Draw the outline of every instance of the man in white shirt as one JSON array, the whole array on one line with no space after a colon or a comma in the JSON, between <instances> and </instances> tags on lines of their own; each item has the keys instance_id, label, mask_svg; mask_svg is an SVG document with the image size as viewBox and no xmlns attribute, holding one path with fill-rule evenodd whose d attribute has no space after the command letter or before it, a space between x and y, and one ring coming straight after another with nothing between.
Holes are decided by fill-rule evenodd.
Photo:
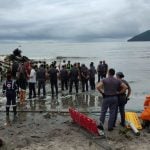
<instances>
[{"instance_id":1,"label":"man in white shirt","mask_svg":"<svg viewBox=\"0 0 150 150\"><path fill-rule=\"evenodd\" d=\"M35 88L36 80L36 72L34 66L31 65L31 69L29 81L29 99L34 98L36 97L36 92ZM32 96L32 91L33 92L33 98Z\"/></svg>"}]
</instances>

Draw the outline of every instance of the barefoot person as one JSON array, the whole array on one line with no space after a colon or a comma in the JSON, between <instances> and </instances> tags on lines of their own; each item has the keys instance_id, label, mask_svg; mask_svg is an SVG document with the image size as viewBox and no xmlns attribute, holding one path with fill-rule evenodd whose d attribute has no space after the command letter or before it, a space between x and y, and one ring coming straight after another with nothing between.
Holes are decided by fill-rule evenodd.
<instances>
[{"instance_id":1,"label":"barefoot person","mask_svg":"<svg viewBox=\"0 0 150 150\"><path fill-rule=\"evenodd\" d=\"M100 122L100 126L98 127L101 127L101 123L103 125L105 121L105 116L107 112L107 111L109 107L109 114L110 112L108 123L108 131L112 131L113 129L116 116L116 111L118 108L118 94L120 94L124 93L127 88L127 86L119 80L114 77L115 73L115 70L111 68L108 72L108 77L104 79L100 82L97 85L97 90L102 94L103 98L103 100L101 109ZM120 91L118 90L121 89Z\"/></svg>"}]
</instances>

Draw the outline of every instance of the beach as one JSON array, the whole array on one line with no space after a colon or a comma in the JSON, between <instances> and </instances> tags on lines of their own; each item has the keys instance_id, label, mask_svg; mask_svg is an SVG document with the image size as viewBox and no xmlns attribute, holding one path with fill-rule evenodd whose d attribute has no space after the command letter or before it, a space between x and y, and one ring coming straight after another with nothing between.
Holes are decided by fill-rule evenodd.
<instances>
[{"instance_id":1,"label":"beach","mask_svg":"<svg viewBox=\"0 0 150 150\"><path fill-rule=\"evenodd\" d=\"M0 130L2 139L6 142L2 149L2 150L6 149L11 150L45 150L49 149L56 150L95 150L102 149L127 150L125 149L131 150L135 150L135 149L139 150L143 149L144 150L148 150L149 148L150 136L150 132L149 134L144 130L140 131L141 135L137 136L130 130L125 134L123 129L118 125L113 132L106 132L106 138L96 137L92 135L77 125L71 122L71 118L65 115L51 114L49 118L45 118L43 113L38 113L34 114L21 114L27 116L26 120L23 119L18 121L13 121L6 125L7 124L3 125L4 121L1 120Z\"/></svg>"},{"instance_id":2,"label":"beach","mask_svg":"<svg viewBox=\"0 0 150 150\"><path fill-rule=\"evenodd\" d=\"M129 0L65 0L66 1L58 0L0 0L0 64L0 150L149 150L150 140L150 57L150 22L149 11L150 1L142 0L133 1Z\"/></svg>"},{"instance_id":3,"label":"beach","mask_svg":"<svg viewBox=\"0 0 150 150\"><path fill-rule=\"evenodd\" d=\"M120 118L119 114L116 126L112 132L107 132L107 122L109 115L108 113L107 116L105 126L105 137L98 137L90 133L73 122L69 114L68 109L72 107L92 118L96 120L97 124L99 123L99 119L102 100L101 94L96 91L88 90L90 91L81 93L81 86L78 94L76 96L75 91L71 94L67 91L62 92L59 85L59 91L58 98L52 98L49 81L48 80L46 86L47 92L46 99L38 98L29 100L26 98L26 103L23 107L19 105L19 101L17 98L17 112L18 110L17 118L13 118L13 113L10 113L10 118L7 118L5 112L5 106L6 100L0 93L0 110L1 114L0 119L0 138L4 141L4 145L0 149L5 150L45 150L49 149L56 150L97 150L101 149L124 150L141 150L141 149L145 150L149 149L150 137L150 133L145 129L140 130L140 136L136 136L131 129L122 128L120 125ZM120 43L115 45L114 43L103 43L99 44L76 44L52 45L47 44L47 46L44 50L44 44L40 45L36 44L35 45L25 44L21 47L25 48L24 54L37 60L41 59L49 63L56 59L57 63L61 63L63 59L67 60L71 60L72 63L77 62L85 63L88 66L90 62L94 62L96 67L99 61L105 59L109 67L114 67L118 71L123 71L127 80L131 86L132 91L130 99L126 106L126 111L137 111L139 116L143 108L143 103L146 97L149 93L149 87L148 82L150 69L148 67L145 63L149 64L149 55L148 48L150 47L149 43L145 44L128 44ZM39 47L39 49L43 49L43 51L35 54L35 50ZM11 51L6 51L5 55ZM27 89L26 97L28 96L28 91ZM8 48L12 47L11 43ZM141 52L145 49L145 53ZM97 74L96 76L96 83L97 81ZM136 64L139 68L135 67ZM130 53L133 55L128 55Z\"/></svg>"},{"instance_id":4,"label":"beach","mask_svg":"<svg viewBox=\"0 0 150 150\"><path fill-rule=\"evenodd\" d=\"M148 133L146 129L140 130L140 136L136 136L131 129L122 128L119 124L120 120L118 116L118 118L116 126L112 132L107 132L107 120L105 126L105 136L96 136L90 133L86 130L80 127L80 126L73 122L68 112L68 107L74 107L79 111L94 119L99 123L100 107L102 98L99 96L98 98L91 97L94 95L99 95L99 92L92 92L79 93L79 95L65 96L59 95L57 99L52 100L50 96L47 96L47 99L43 100L35 99L37 100L27 100L25 106L23 107L18 106L18 113L17 118L13 118L13 113L10 113L10 118L6 117L5 113L4 100L1 104L0 130L0 137L5 143L1 150L45 150L49 149L54 150L97 150L101 149L124 150L128 149L129 150L142 150L148 150L149 146L150 138L150 133ZM95 109L90 109L96 104ZM82 98L85 97L85 99Z\"/></svg>"}]
</instances>

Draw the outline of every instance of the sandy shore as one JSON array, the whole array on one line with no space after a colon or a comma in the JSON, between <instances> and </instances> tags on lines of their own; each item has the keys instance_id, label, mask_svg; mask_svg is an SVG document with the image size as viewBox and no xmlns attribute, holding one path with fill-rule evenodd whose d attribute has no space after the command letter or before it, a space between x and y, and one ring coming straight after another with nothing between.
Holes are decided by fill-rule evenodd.
<instances>
[{"instance_id":1,"label":"sandy shore","mask_svg":"<svg viewBox=\"0 0 150 150\"><path fill-rule=\"evenodd\" d=\"M148 150L150 141L150 134L145 130L140 131L141 135L139 136L134 135L132 131L130 130L127 131L118 125L114 131L110 132L106 131L106 137L98 138L90 134L80 127L72 122L70 116L67 114L43 113L19 113L17 119L13 120L13 114L9 119L1 116L0 125L0 136L6 144L0 149L3 150L42 150L49 150L47 149L56 150L93 150L106 149L127 150L125 149L132 150ZM6 116L3 113L2 116Z\"/></svg>"},{"instance_id":2,"label":"sandy shore","mask_svg":"<svg viewBox=\"0 0 150 150\"><path fill-rule=\"evenodd\" d=\"M146 129L140 130L140 136L136 136L131 130L127 130L119 125L119 118L115 129L111 132L107 132L107 121L105 125L106 131L105 130L106 137L96 137L92 135L85 130L81 128L77 125L73 123L68 113L68 107L72 106L76 108L80 111L84 111L88 113L86 114L98 121L99 119L99 113L102 99L97 92L89 92L81 93L77 95L66 96L66 93L60 93L58 99L52 99L50 93L47 93L47 99L43 100L36 99L31 101L27 100L25 107L18 107L18 114L17 118L13 119L13 113L10 113L10 117L6 119L5 110L5 101L3 97L0 97L0 108L1 112L0 121L0 138L4 141L4 145L0 149L1 150L64 150L99 150L103 149L122 150L148 150L150 141L150 133L148 133ZM56 113L50 113L50 111L54 111ZM59 113L62 111L67 113ZM93 111L96 113L91 113Z\"/></svg>"}]
</instances>

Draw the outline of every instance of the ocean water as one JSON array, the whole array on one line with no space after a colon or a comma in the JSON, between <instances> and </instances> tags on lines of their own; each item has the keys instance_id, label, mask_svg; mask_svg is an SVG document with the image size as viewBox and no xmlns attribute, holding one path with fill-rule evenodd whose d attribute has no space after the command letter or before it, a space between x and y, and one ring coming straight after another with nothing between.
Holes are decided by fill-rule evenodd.
<instances>
[{"instance_id":1,"label":"ocean water","mask_svg":"<svg viewBox=\"0 0 150 150\"><path fill-rule=\"evenodd\" d=\"M85 63L89 67L90 62L94 62L96 68L100 60L105 60L109 67L109 68L113 68L117 71L122 71L124 74L126 79L129 83L132 89L132 94L130 100L127 105L127 108L132 109L143 109L143 104L146 95L150 94L150 42L111 42L89 43L60 43L56 44L43 42L37 43L33 43L25 43L9 44L5 43L0 45L0 55L4 54L8 54L12 53L13 49L17 48L19 46L22 51L22 55L26 55L30 58L39 59L45 60L49 62L53 60L58 56L62 56L66 60L71 60L72 63L77 62ZM63 60L56 60L60 63Z\"/></svg>"}]
</instances>

